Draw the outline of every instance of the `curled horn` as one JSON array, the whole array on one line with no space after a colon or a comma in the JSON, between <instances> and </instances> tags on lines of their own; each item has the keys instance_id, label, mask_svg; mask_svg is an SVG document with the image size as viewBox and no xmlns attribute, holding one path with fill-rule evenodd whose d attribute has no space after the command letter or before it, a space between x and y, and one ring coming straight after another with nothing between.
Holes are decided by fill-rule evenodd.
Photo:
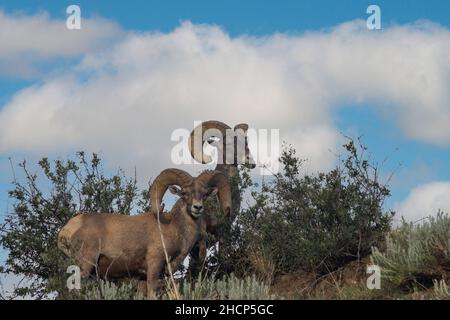
<instances>
[{"instance_id":1,"label":"curled horn","mask_svg":"<svg viewBox=\"0 0 450 320\"><path fill-rule=\"evenodd\" d=\"M164 195L170 185L176 185L181 186L190 182L193 180L192 176L188 173L182 170L172 168L170 169L166 169L161 172L154 181L151 187L150 192L150 197L151 209L153 213L162 213L162 209L161 202Z\"/></svg>"},{"instance_id":2,"label":"curled horn","mask_svg":"<svg viewBox=\"0 0 450 320\"><path fill-rule=\"evenodd\" d=\"M214 170L216 171L206 171L200 174L198 178L210 187L218 187L218 194L219 202L223 211L224 211L225 215L230 216L232 211L232 198L230 185L228 179L222 172Z\"/></svg>"},{"instance_id":3,"label":"curled horn","mask_svg":"<svg viewBox=\"0 0 450 320\"><path fill-rule=\"evenodd\" d=\"M189 137L188 146L192 157L197 161L203 164L208 163L212 161L211 157L203 153L203 146L205 141L212 136L212 134L204 135L204 133L211 129L216 129L222 134L222 138L225 139L226 133L227 130L232 129L223 122L211 120L203 122L193 129Z\"/></svg>"},{"instance_id":4,"label":"curled horn","mask_svg":"<svg viewBox=\"0 0 450 320\"><path fill-rule=\"evenodd\" d=\"M239 123L241 124L237 124L234 128L235 132L237 130L243 130L243 132L247 132L248 130L248 124L244 123Z\"/></svg>"}]
</instances>

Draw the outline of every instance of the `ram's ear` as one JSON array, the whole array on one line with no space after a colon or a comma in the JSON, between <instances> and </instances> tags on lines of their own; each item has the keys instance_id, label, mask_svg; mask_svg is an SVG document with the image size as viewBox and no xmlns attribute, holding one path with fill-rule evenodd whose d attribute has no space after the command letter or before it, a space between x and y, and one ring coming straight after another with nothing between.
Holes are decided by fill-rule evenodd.
<instances>
[{"instance_id":1,"label":"ram's ear","mask_svg":"<svg viewBox=\"0 0 450 320\"><path fill-rule=\"evenodd\" d=\"M182 197L181 187L180 189L179 187L175 185L171 185L170 187L169 185L169 190L171 193L180 197Z\"/></svg>"},{"instance_id":2,"label":"ram's ear","mask_svg":"<svg viewBox=\"0 0 450 320\"><path fill-rule=\"evenodd\" d=\"M249 127L248 124L244 123L240 123L242 124L238 124L234 127L234 131L236 131L240 129L241 130L245 133L245 131L246 133Z\"/></svg>"}]
</instances>

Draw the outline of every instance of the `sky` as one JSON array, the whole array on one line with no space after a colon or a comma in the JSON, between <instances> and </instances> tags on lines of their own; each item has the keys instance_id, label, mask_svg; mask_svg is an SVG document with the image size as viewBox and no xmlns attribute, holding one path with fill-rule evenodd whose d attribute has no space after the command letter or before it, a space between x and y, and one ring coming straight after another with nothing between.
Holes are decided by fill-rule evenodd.
<instances>
[{"instance_id":1,"label":"sky","mask_svg":"<svg viewBox=\"0 0 450 320\"><path fill-rule=\"evenodd\" d=\"M6 199L12 177L10 157L14 165L24 158L31 164L43 156L66 159L78 150L100 153L111 170L120 167L130 173L137 169L139 180L145 182L166 167L171 166L172 132L178 128L192 129L194 120L217 119L234 126L242 121L257 129L280 129L280 138L295 146L300 157L308 159L308 171L327 170L335 166L343 141L343 134L362 137L374 157L380 160L385 178L394 172L390 185L393 193L386 205L411 222L441 210L450 211L450 31L450 3L441 0L415 1L196 1L19 1L0 1L0 214L4 216L12 204ZM66 29L66 7L76 3L81 9L81 30ZM366 9L372 3L381 8L381 30L368 30ZM0 260L4 259L5 252L0 251ZM200 168L181 167L193 171Z\"/></svg>"}]
</instances>

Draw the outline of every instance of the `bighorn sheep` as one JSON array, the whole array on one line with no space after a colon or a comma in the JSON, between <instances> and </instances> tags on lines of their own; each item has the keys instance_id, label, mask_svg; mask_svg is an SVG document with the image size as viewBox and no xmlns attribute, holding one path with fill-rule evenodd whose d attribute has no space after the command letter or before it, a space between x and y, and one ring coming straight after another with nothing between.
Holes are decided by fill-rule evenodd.
<instances>
[{"instance_id":1,"label":"bighorn sheep","mask_svg":"<svg viewBox=\"0 0 450 320\"><path fill-rule=\"evenodd\" d=\"M79 263L82 270L82 276L88 276L95 270L100 277L119 278L125 276L147 276L147 292L148 298L154 296L158 278L166 265L166 253L174 270L189 253L198 238L200 225L203 218L203 201L210 195L218 194L219 201L222 209L228 214L231 210L231 190L227 179L223 173L216 171L205 171L195 178L186 172L178 169L165 169L153 182L150 193L152 212L156 213L162 209L161 202L167 189L180 197L175 204L170 212L170 222L162 222L158 225L157 214L144 214L131 216L108 214L81 214L74 217L63 227L58 236L58 245L66 254L75 258ZM160 241L162 233L164 243Z\"/></svg>"},{"instance_id":2,"label":"bighorn sheep","mask_svg":"<svg viewBox=\"0 0 450 320\"><path fill-rule=\"evenodd\" d=\"M233 129L224 123L219 121L210 120L203 122L194 128L190 135L188 144L191 155L197 161L204 164L212 161L211 157L203 153L203 146L206 142L217 148L218 160L215 170L223 172L228 179L232 179L238 175L237 165L241 164L251 169L255 168L255 163L249 149L247 135L248 125L244 123L238 124ZM208 213L202 222L201 229L202 234L206 231L217 236L217 219L214 213ZM206 256L206 241L201 239L198 244L192 250L191 255L194 264L204 260ZM240 209L241 196L239 190L232 190L232 194L233 212L238 212Z\"/></svg>"}]
</instances>

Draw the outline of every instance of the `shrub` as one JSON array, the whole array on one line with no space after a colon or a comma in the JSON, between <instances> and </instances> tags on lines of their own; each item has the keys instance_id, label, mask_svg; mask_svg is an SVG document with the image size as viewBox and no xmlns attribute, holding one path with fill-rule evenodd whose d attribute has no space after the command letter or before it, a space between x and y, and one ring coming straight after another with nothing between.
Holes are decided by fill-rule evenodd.
<instances>
[{"instance_id":1,"label":"shrub","mask_svg":"<svg viewBox=\"0 0 450 320\"><path fill-rule=\"evenodd\" d=\"M386 249L382 252L376 248L373 249L372 258L375 264L380 265L382 272L382 280L387 282L389 286L410 290L417 286L422 287L429 287L433 285L433 280L443 278L450 267L450 217L440 211L436 217L430 217L429 220L418 225L404 222L400 228L391 232L386 239Z\"/></svg>"},{"instance_id":2,"label":"shrub","mask_svg":"<svg viewBox=\"0 0 450 320\"><path fill-rule=\"evenodd\" d=\"M208 277L200 275L192 283L186 280L182 281L180 293L182 299L193 300L237 300L241 299L248 300L264 300L275 299L275 296L270 294L270 287L265 283L258 281L254 275L245 277L241 279L236 277L233 273L218 280L214 275ZM167 294L164 298L171 298Z\"/></svg>"},{"instance_id":3,"label":"shrub","mask_svg":"<svg viewBox=\"0 0 450 320\"><path fill-rule=\"evenodd\" d=\"M435 280L433 281L434 285L434 297L435 299L444 300L449 300L450 298L450 290L448 286L444 280L440 280L440 281Z\"/></svg>"},{"instance_id":4,"label":"shrub","mask_svg":"<svg viewBox=\"0 0 450 320\"><path fill-rule=\"evenodd\" d=\"M98 281L93 281L81 294L81 298L85 300L141 300L145 297L137 291L137 285L134 281L125 282L118 284L111 282L99 279Z\"/></svg>"},{"instance_id":5,"label":"shrub","mask_svg":"<svg viewBox=\"0 0 450 320\"><path fill-rule=\"evenodd\" d=\"M255 204L242 212L238 217L237 224L240 234L236 250L240 252L240 259L246 261L252 268L252 262L246 257L251 257L250 253L260 249L270 258L277 272L288 272L300 269L321 273L327 273L336 269L348 262L370 254L372 245L380 245L389 229L392 213L383 209L384 200L390 193L389 188L378 181L379 174L376 164L371 163L365 155L366 149L362 144L358 148L352 139L344 146L349 154L338 167L327 173L310 174L301 172L303 161L296 157L294 148L285 148L280 159L282 164L283 170L275 176L273 181L263 185L261 191L253 192Z\"/></svg>"},{"instance_id":6,"label":"shrub","mask_svg":"<svg viewBox=\"0 0 450 320\"><path fill-rule=\"evenodd\" d=\"M136 179L127 178L122 171L110 176L104 174L100 158L95 153L89 160L83 152L78 152L76 160L57 160L52 164L46 157L39 161L38 168L42 174L31 173L25 162L18 164L25 179L13 181L13 190L9 191L9 197L13 200L12 211L7 214L4 222L0 227L0 245L8 251L8 255L4 269L0 271L24 277L26 285L22 285L15 289L13 296L43 298L53 296L55 290L61 294L65 293L66 267L74 262L65 256L57 247L57 232L78 212L97 212L129 214L139 195L136 186Z\"/></svg>"}]
</instances>

